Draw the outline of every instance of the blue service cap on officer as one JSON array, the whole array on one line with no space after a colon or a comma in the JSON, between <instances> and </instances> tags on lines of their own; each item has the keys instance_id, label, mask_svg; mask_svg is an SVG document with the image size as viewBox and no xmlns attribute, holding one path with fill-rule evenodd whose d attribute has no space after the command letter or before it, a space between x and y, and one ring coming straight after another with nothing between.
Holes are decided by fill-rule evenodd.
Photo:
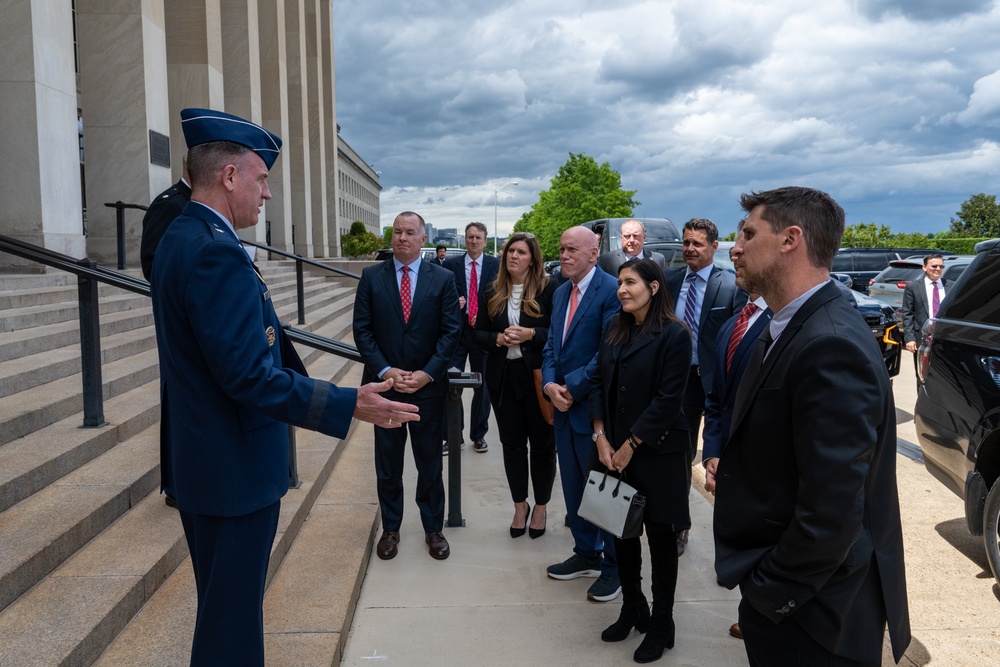
<instances>
[{"instance_id":1,"label":"blue service cap on officer","mask_svg":"<svg viewBox=\"0 0 1000 667\"><path fill-rule=\"evenodd\" d=\"M260 156L269 171L277 158L282 144L279 137L256 124L233 115L214 110L198 108L187 108L180 111L184 138L189 149L201 144L218 141L227 141L248 147Z\"/></svg>"}]
</instances>

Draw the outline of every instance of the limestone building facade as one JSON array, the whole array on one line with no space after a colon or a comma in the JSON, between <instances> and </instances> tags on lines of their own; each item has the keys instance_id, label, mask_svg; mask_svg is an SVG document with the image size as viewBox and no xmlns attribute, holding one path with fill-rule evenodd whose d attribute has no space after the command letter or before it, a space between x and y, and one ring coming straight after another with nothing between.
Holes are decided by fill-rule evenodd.
<instances>
[{"instance_id":1,"label":"limestone building facade","mask_svg":"<svg viewBox=\"0 0 1000 667\"><path fill-rule=\"evenodd\" d=\"M0 0L0 41L5 47L0 60L0 210L0 232L76 257L89 257L110 266L117 258L116 210L104 205L118 201L143 205L180 178L184 141L178 113L184 107L204 107L227 111L261 124L284 139L283 150L268 179L273 198L262 209L260 224L240 233L249 239L264 243L269 228L271 245L309 257L338 257L342 198L378 221L378 177L337 135L332 0ZM138 266L142 210L126 210L124 239L129 268ZM350 195L340 193L341 172L366 185ZM22 261L0 254L0 268L24 268ZM349 156L352 165L342 170L340 156Z\"/></svg>"}]
</instances>

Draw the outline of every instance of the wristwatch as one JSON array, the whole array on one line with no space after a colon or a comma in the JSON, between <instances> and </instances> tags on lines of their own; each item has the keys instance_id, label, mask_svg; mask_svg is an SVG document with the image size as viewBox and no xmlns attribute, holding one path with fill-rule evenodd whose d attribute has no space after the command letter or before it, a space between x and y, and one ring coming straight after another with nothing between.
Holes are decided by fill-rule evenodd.
<instances>
[{"instance_id":1,"label":"wristwatch","mask_svg":"<svg viewBox=\"0 0 1000 667\"><path fill-rule=\"evenodd\" d=\"M592 439L595 444L600 436L605 435L605 431L604 430L600 430L593 433L592 438Z\"/></svg>"}]
</instances>

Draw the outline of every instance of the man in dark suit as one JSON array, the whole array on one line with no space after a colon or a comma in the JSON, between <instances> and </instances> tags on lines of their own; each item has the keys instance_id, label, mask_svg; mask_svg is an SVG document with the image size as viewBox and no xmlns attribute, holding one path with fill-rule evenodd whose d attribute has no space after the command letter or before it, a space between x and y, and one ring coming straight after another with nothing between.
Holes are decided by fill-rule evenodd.
<instances>
[{"instance_id":1,"label":"man in dark suit","mask_svg":"<svg viewBox=\"0 0 1000 667\"><path fill-rule=\"evenodd\" d=\"M645 250L644 243L646 236L644 225L641 221L633 219L624 222L621 227L621 247L600 255L598 261L598 266L609 275L617 277L619 267L630 259L637 258L653 259L666 272L666 260L662 254Z\"/></svg>"},{"instance_id":2,"label":"man in dark suit","mask_svg":"<svg viewBox=\"0 0 1000 667\"><path fill-rule=\"evenodd\" d=\"M435 251L436 252L435 257L430 260L431 264L436 264L443 267L447 254L447 246L441 245L437 245Z\"/></svg>"},{"instance_id":3,"label":"man in dark suit","mask_svg":"<svg viewBox=\"0 0 1000 667\"><path fill-rule=\"evenodd\" d=\"M938 308L945 295L946 283L941 278L944 267L943 257L937 253L923 257L923 278L908 283L903 293L902 308L903 332L906 349L914 354L916 370L916 355L923 325L930 317L936 317Z\"/></svg>"},{"instance_id":4,"label":"man in dark suit","mask_svg":"<svg viewBox=\"0 0 1000 667\"><path fill-rule=\"evenodd\" d=\"M474 336L476 318L480 309L487 306L482 296L496 277L499 269L499 259L484 254L487 232L485 225L480 222L470 222L465 229L465 240L467 252L463 255L445 260L443 266L453 272L460 306L463 314L461 332L457 348L450 365L464 371L467 357L472 372L485 373L486 351L475 343ZM473 391L469 429L475 452L483 453L489 450L485 438L488 428L490 406L488 386L484 382ZM446 424L441 434L447 448L447 428ZM464 413L459 420L464 425Z\"/></svg>"},{"instance_id":5,"label":"man in dark suit","mask_svg":"<svg viewBox=\"0 0 1000 667\"><path fill-rule=\"evenodd\" d=\"M155 251L167 228L181 213L191 197L190 179L187 168L187 155L182 156L182 176L180 180L155 198L150 204L143 218L140 251L140 258L142 273L146 280L150 279Z\"/></svg>"},{"instance_id":6,"label":"man in dark suit","mask_svg":"<svg viewBox=\"0 0 1000 667\"><path fill-rule=\"evenodd\" d=\"M588 599L604 602L617 598L621 591L613 536L577 515L585 482L595 456L595 438L588 410L590 381L595 371L604 325L620 308L617 292L617 279L596 267L599 250L595 233L578 225L564 232L560 241L560 268L565 280L555 292L548 338L543 353L543 390L554 406L554 428L560 474L570 527L574 540L574 555L565 561L548 567L548 577L564 580L586 577L598 577L588 591Z\"/></svg>"},{"instance_id":7,"label":"man in dark suit","mask_svg":"<svg viewBox=\"0 0 1000 667\"><path fill-rule=\"evenodd\" d=\"M736 287L734 276L714 265L714 254L718 247L718 229L711 220L696 218L686 222L683 228L683 254L687 267L669 269L665 275L667 286L675 306L675 314L687 324L693 339L691 366L683 403L683 408L691 426L690 437L689 463L694 461L706 395L711 390L715 371L715 350L719 329L724 322L741 310L746 301L746 293ZM679 527L677 546L679 556L684 553L690 526Z\"/></svg>"},{"instance_id":8,"label":"man in dark suit","mask_svg":"<svg viewBox=\"0 0 1000 667\"><path fill-rule=\"evenodd\" d=\"M445 505L440 438L448 388L447 370L459 338L461 319L453 275L443 268L421 261L420 250L426 240L425 221L415 212L403 212L394 219L392 240L393 258L363 270L355 299L353 329L355 342L364 362L362 385L392 378L394 384L387 397L419 406L421 420L410 424L411 447L417 471L416 500L430 555L439 561L449 557L450 547L442 533ZM390 430L376 426L375 431L375 465L383 531L376 548L379 558L386 560L397 556L403 512L403 481L406 429Z\"/></svg>"},{"instance_id":9,"label":"man in dark suit","mask_svg":"<svg viewBox=\"0 0 1000 667\"><path fill-rule=\"evenodd\" d=\"M375 393L391 385L352 390L310 379L282 329L266 287L234 231L256 225L261 204L271 197L265 180L282 144L275 135L241 118L206 109L185 109L180 113L188 150L193 199L162 237L150 278L161 382L161 460L162 490L176 499L194 570L198 602L190 665L243 666L264 664L262 605L268 561L278 519L280 499L288 489L288 427L289 423L344 438L353 417L394 427L417 417L414 407L391 402Z\"/></svg>"},{"instance_id":10,"label":"man in dark suit","mask_svg":"<svg viewBox=\"0 0 1000 667\"><path fill-rule=\"evenodd\" d=\"M807 188L790 187L742 196L741 205L750 214L734 247L737 279L744 290L761 293L775 314L758 341L737 392L729 437L718 463L715 514L716 570L720 583L729 588L741 587L740 622L750 665L880 665L886 623L897 662L910 642L902 536L896 480L895 415L890 380L869 329L829 277L830 266L843 236L845 213L828 194Z\"/></svg>"}]
</instances>

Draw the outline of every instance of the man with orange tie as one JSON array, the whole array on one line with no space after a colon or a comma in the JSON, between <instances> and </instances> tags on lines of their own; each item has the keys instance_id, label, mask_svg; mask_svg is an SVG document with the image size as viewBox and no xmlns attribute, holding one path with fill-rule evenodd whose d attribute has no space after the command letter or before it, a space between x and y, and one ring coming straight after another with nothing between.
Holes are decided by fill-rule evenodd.
<instances>
[{"instance_id":1,"label":"man with orange tie","mask_svg":"<svg viewBox=\"0 0 1000 667\"><path fill-rule=\"evenodd\" d=\"M939 253L924 256L923 263L924 278L909 282L904 291L902 305L903 332L906 349L914 354L915 368L917 350L923 325L929 318L936 317L939 306L945 295L945 283L941 278L944 267L943 257Z\"/></svg>"},{"instance_id":2,"label":"man with orange tie","mask_svg":"<svg viewBox=\"0 0 1000 667\"><path fill-rule=\"evenodd\" d=\"M496 279L499 268L499 259L484 254L487 236L487 228L482 222L471 222L466 226L465 233L466 254L446 259L442 266L453 272L458 296L458 302L464 316L459 342L450 366L464 371L467 357L471 371L485 374L487 352L474 342L475 321L480 308L485 306L481 299L488 286ZM474 450L481 454L489 450L485 439L490 412L490 401L487 387L484 381L473 393L469 430ZM442 436L447 455L447 418ZM464 413L459 419L464 426Z\"/></svg>"}]
</instances>

